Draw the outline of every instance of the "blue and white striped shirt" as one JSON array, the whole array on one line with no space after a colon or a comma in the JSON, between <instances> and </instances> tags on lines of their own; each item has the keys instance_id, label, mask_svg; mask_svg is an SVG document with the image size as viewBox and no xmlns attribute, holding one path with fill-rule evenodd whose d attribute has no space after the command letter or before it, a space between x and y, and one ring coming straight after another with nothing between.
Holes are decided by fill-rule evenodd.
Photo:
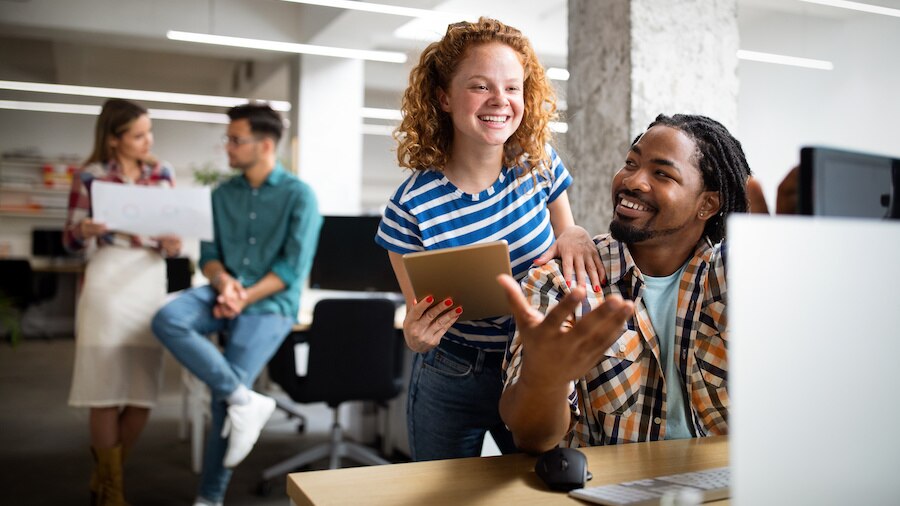
<instances>
[{"instance_id":1,"label":"blue and white striped shirt","mask_svg":"<svg viewBox=\"0 0 900 506\"><path fill-rule=\"evenodd\" d=\"M516 178L517 169L504 167L494 184L477 194L469 194L458 189L438 170L415 171L400 187L389 201L375 239L382 247L399 254L495 241L505 239L509 245L512 273L517 280L524 276L534 259L548 249L555 239L547 205L555 200L572 182L571 176L554 150L548 146L551 160L550 170L535 179L529 174ZM444 337L485 349L504 350L510 333L510 315L482 320L457 322Z\"/></svg>"}]
</instances>

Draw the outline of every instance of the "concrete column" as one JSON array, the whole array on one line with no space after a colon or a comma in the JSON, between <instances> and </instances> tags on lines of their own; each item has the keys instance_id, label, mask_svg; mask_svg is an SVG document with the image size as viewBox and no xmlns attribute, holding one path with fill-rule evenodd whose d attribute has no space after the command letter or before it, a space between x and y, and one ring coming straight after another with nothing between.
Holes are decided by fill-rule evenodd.
<instances>
[{"instance_id":1,"label":"concrete column","mask_svg":"<svg viewBox=\"0 0 900 506\"><path fill-rule=\"evenodd\" d=\"M358 214L361 208L362 134L361 110L364 96L363 61L357 60L301 55L293 66L291 79L292 93L296 93L295 106L291 113L291 142L298 176L312 187L316 194L321 214Z\"/></svg>"},{"instance_id":2,"label":"concrete column","mask_svg":"<svg viewBox=\"0 0 900 506\"><path fill-rule=\"evenodd\" d=\"M568 123L566 163L576 180L569 192L575 220L593 234L606 233L612 213L610 186L613 176L621 167L630 143L659 114L689 113L706 115L721 122L732 131L736 127L738 82L736 52L738 47L737 0L568 0L569 39L568 46Z\"/></svg>"}]
</instances>

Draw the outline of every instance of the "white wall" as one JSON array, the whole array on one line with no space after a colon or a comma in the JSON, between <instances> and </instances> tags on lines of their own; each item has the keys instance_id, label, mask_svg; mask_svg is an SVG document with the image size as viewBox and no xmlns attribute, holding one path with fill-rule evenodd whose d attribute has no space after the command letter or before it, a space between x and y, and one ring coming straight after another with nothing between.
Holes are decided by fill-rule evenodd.
<instances>
[{"instance_id":1,"label":"white wall","mask_svg":"<svg viewBox=\"0 0 900 506\"><path fill-rule=\"evenodd\" d=\"M744 61L739 64L740 87L737 136L742 142L751 167L763 185L770 209L774 208L776 187L788 170L799 163L799 149L807 145L824 145L900 157L900 138L897 133L896 118L900 117L900 58L896 55L900 44L900 19L862 13L845 20L787 14L745 17L742 10L741 48L833 61L835 70L826 71Z\"/></svg>"}]
</instances>

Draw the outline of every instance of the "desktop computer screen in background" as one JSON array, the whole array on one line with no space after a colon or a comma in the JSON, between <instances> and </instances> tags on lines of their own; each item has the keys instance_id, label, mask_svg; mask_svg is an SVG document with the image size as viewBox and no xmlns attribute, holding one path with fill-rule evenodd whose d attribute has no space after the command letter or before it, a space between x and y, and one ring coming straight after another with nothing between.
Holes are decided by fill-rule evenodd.
<instances>
[{"instance_id":1,"label":"desktop computer screen in background","mask_svg":"<svg viewBox=\"0 0 900 506\"><path fill-rule=\"evenodd\" d=\"M70 257L73 255L65 249L63 245L63 231L59 229L32 229L32 242L31 253L33 257L46 258L59 258Z\"/></svg>"},{"instance_id":2,"label":"desktop computer screen in background","mask_svg":"<svg viewBox=\"0 0 900 506\"><path fill-rule=\"evenodd\" d=\"M900 218L900 159L877 155L820 147L806 147L801 149L801 159L798 192L798 214L822 216L833 216L871 218Z\"/></svg>"},{"instance_id":3,"label":"desktop computer screen in background","mask_svg":"<svg viewBox=\"0 0 900 506\"><path fill-rule=\"evenodd\" d=\"M383 292L399 293L400 289L390 262L387 251L374 242L381 216L325 216L320 234L318 246L309 278L310 288L329 290Z\"/></svg>"}]
</instances>

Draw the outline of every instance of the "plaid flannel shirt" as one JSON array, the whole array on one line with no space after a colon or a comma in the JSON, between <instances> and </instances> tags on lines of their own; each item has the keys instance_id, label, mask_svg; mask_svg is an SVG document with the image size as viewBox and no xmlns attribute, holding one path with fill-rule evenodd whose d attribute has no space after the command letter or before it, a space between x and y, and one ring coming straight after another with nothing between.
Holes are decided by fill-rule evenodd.
<instances>
[{"instance_id":1,"label":"plaid flannel shirt","mask_svg":"<svg viewBox=\"0 0 900 506\"><path fill-rule=\"evenodd\" d=\"M112 161L105 164L97 163L89 164L74 174L69 195L67 218L63 236L64 246L71 251L76 252L84 250L87 244L76 236L74 231L82 220L92 216L91 207L91 187L94 180L98 181L151 186L174 187L174 171L165 163L143 164L141 176L135 181L127 180L116 162ZM97 246L114 245L125 247L145 247L160 250L158 242L148 237L111 231L97 238Z\"/></svg>"},{"instance_id":2,"label":"plaid flannel shirt","mask_svg":"<svg viewBox=\"0 0 900 506\"><path fill-rule=\"evenodd\" d=\"M570 430L562 444L568 446L592 446L664 439L666 431L666 390L672 386L666 384L658 340L642 297L643 279L626 246L605 234L594 239L610 282L600 293L590 293L573 316L577 319L600 304L606 296L615 293L635 302L635 314L624 324L621 337L604 352L605 356L576 383L572 383L569 399L572 416ZM727 354L727 338L725 264L725 247L721 244L711 247L704 239L698 245L679 282L674 348L675 364L683 381L692 426L697 436L728 434ZM568 292L559 262L552 262L531 270L522 283L524 293L533 307L546 314ZM524 350L517 332L507 353L505 384L517 382Z\"/></svg>"}]
</instances>

